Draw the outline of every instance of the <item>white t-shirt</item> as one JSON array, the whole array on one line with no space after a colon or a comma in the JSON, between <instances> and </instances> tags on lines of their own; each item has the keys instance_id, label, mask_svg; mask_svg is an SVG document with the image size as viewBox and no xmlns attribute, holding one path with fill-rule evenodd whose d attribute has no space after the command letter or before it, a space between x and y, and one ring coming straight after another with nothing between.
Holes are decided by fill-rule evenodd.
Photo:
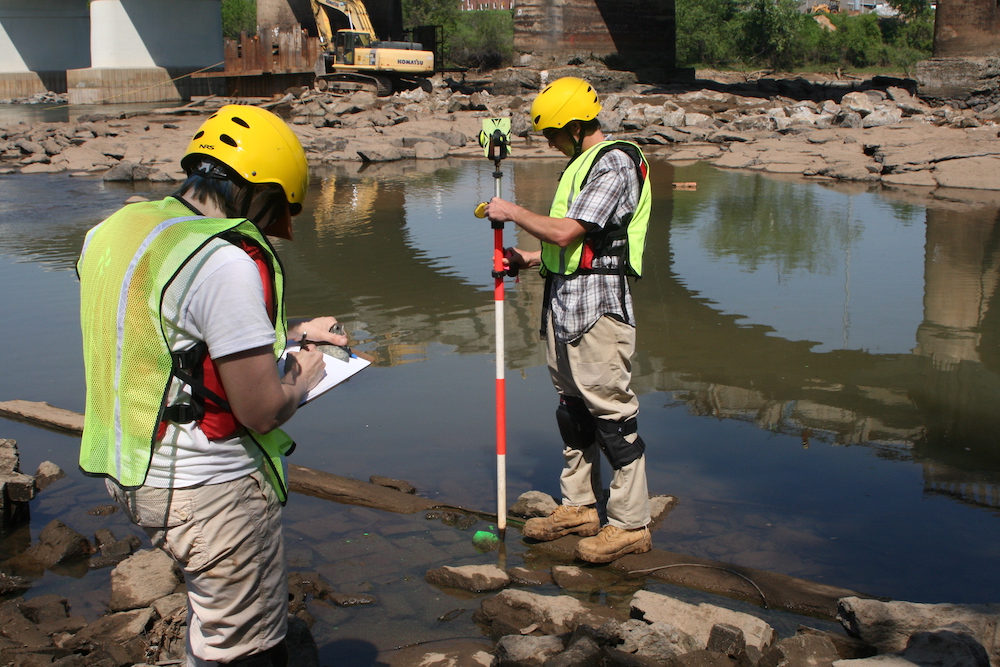
<instances>
[{"instance_id":1,"label":"white t-shirt","mask_svg":"<svg viewBox=\"0 0 1000 667\"><path fill-rule=\"evenodd\" d=\"M257 265L243 250L224 240L216 239L196 254L164 293L163 312L168 343L174 352L184 350L201 341L206 341L212 359L251 349L274 345L275 331L266 310L263 288ZM180 488L209 483L221 483L242 477L259 468L262 456L257 446L248 438L235 437L227 440L209 440L196 423L168 424L163 440L155 447L145 485L158 488ZM188 386L175 379L168 394L170 404L191 402Z\"/></svg>"}]
</instances>

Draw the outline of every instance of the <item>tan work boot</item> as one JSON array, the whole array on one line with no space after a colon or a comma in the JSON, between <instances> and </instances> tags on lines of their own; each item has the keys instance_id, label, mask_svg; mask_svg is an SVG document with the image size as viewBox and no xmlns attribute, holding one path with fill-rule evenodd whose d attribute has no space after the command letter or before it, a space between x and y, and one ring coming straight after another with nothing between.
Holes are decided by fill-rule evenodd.
<instances>
[{"instance_id":1,"label":"tan work boot","mask_svg":"<svg viewBox=\"0 0 1000 667\"><path fill-rule=\"evenodd\" d=\"M596 508L587 506L574 506L560 505L547 517L529 519L522 528L523 535L532 539L542 541L550 541L571 533L587 536L597 535L600 530L600 521Z\"/></svg>"},{"instance_id":2,"label":"tan work boot","mask_svg":"<svg viewBox=\"0 0 1000 667\"><path fill-rule=\"evenodd\" d=\"M574 556L581 560L592 563L608 563L628 553L645 553L652 549L651 535L648 527L632 530L623 529L610 525L605 525L597 536L580 540L575 550Z\"/></svg>"}]
</instances>

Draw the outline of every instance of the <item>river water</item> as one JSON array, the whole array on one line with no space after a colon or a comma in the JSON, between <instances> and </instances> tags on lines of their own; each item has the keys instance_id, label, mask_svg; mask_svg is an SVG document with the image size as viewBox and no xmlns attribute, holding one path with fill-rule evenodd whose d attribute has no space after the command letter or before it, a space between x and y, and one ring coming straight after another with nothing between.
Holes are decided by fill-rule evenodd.
<instances>
[{"instance_id":1,"label":"river water","mask_svg":"<svg viewBox=\"0 0 1000 667\"><path fill-rule=\"evenodd\" d=\"M1000 398L1000 310L993 306L1000 263L996 203L976 203L960 192L936 199L856 185L835 185L653 160L654 210L647 247L646 274L635 286L638 338L634 384L641 397L640 430L647 445L650 492L677 496L679 502L653 536L657 548L770 570L876 595L921 602L984 603L1000 599L999 459L997 403ZM490 267L492 232L471 210L494 193L492 164L484 160L451 160L329 167L316 173L304 212L296 221L296 242L277 244L287 272L289 315L337 315L359 347L377 356L374 365L299 412L286 428L300 445L291 462L364 480L377 474L408 480L426 497L495 512L493 300ZM378 653L411 641L479 635L467 612L449 623L436 620L452 608L477 609L476 599L454 599L421 581L430 566L496 562L496 552L478 553L468 532L426 518L397 516L295 495L285 509L291 565L295 570L316 571L341 591L370 591L380 602L369 609L311 605L322 655L361 665ZM0 180L0 282L4 290L0 335L7 351L0 359L0 400L27 399L79 411L85 403L74 263L85 232L134 193L159 198L170 188L103 183L98 177L14 176ZM538 337L541 279L528 274L506 283L508 498L535 488L557 496L561 449L554 417L556 403ZM70 474L33 503L31 528L7 539L7 549L17 548L55 517L85 534L109 525L119 537L134 529L119 515L95 518L86 511L108 501L101 484L76 470L77 439L13 422L0 422L0 436L17 439L25 472L50 459ZM532 209L545 211L563 161L515 158L503 163L502 194ZM108 601L108 571L48 571L29 595L57 592L70 598L76 612L95 618ZM514 529L506 537L508 566L534 561ZM532 242L507 226L507 244ZM672 190L671 182L698 182L695 191Z\"/></svg>"}]
</instances>

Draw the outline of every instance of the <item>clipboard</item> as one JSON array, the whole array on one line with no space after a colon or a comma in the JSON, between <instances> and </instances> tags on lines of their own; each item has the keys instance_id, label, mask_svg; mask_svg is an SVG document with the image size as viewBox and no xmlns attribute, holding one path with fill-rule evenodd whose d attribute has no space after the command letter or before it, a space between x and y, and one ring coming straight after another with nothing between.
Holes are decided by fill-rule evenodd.
<instances>
[{"instance_id":1,"label":"clipboard","mask_svg":"<svg viewBox=\"0 0 1000 667\"><path fill-rule=\"evenodd\" d=\"M370 365L370 361L352 353L347 363L326 354L323 355L325 362L325 373L316 386L311 389L301 401L300 406L308 403L345 381ZM290 343L277 361L279 376L284 376L286 357L289 352L296 352L300 349L300 345Z\"/></svg>"}]
</instances>

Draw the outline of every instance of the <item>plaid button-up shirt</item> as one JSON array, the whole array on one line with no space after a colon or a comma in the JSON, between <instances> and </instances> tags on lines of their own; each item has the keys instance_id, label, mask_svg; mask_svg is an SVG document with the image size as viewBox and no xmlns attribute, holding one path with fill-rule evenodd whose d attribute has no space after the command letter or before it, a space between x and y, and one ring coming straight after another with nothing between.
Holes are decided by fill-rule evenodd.
<instances>
[{"instance_id":1,"label":"plaid button-up shirt","mask_svg":"<svg viewBox=\"0 0 1000 667\"><path fill-rule=\"evenodd\" d=\"M547 306L552 315L554 333L559 343L570 343L578 339L595 324L602 315L609 315L634 326L632 299L627 279L622 275L588 274L577 273L569 276L550 274L549 299ZM622 218L637 208L641 188L634 161L622 150L609 150L593 166L587 182L569 207L565 217L602 228L621 227ZM593 267L598 268L616 267L619 257L595 257ZM547 336L546 317L543 313L542 336ZM613 242L613 247L625 244L624 239Z\"/></svg>"}]
</instances>

